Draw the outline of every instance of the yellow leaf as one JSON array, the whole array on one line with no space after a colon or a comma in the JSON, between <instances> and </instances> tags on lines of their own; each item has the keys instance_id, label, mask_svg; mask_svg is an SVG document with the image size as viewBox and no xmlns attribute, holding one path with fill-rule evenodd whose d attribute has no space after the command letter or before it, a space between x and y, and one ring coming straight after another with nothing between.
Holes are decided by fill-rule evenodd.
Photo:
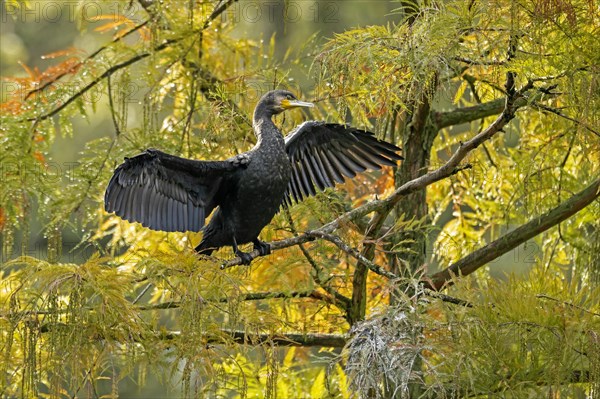
<instances>
[{"instance_id":1,"label":"yellow leaf","mask_svg":"<svg viewBox=\"0 0 600 399\"><path fill-rule=\"evenodd\" d=\"M294 362L295 355L296 349L295 347L291 347L286 354L286 355L283 361L283 366L286 368L288 368L292 366Z\"/></svg>"},{"instance_id":2,"label":"yellow leaf","mask_svg":"<svg viewBox=\"0 0 600 399\"><path fill-rule=\"evenodd\" d=\"M324 398L326 396L325 393L325 369L322 369L317 376L310 390L310 397L314 399Z\"/></svg>"},{"instance_id":3,"label":"yellow leaf","mask_svg":"<svg viewBox=\"0 0 600 399\"><path fill-rule=\"evenodd\" d=\"M453 103L456 104L459 102L463 95L466 89L467 85L468 84L466 80L463 80L456 93L453 100Z\"/></svg>"},{"instance_id":4,"label":"yellow leaf","mask_svg":"<svg viewBox=\"0 0 600 399\"><path fill-rule=\"evenodd\" d=\"M339 380L339 386L341 394L343 399L347 399L350 398L350 393L347 388L348 384L347 379L347 377L342 367L338 364L336 364L336 370Z\"/></svg>"}]
</instances>

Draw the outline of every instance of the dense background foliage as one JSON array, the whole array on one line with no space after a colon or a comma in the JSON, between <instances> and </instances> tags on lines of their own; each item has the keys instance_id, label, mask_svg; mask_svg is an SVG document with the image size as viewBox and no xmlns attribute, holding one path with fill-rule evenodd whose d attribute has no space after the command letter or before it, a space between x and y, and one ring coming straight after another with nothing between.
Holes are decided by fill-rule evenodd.
<instances>
[{"instance_id":1,"label":"dense background foliage","mask_svg":"<svg viewBox=\"0 0 600 399\"><path fill-rule=\"evenodd\" d=\"M428 397L586 398L600 396L600 204L598 200L600 171L600 10L593 0L571 0L374 2L310 1L10 1L2 2L1 78L0 232L2 241L0 295L0 397L267 397L271 398ZM157 233L105 213L102 204L105 184L120 161L149 147L195 159L223 159L254 146L250 115L259 96L272 88L286 88L319 105L309 113L289 112L275 120L285 133L307 118L351 123L403 147L406 160L397 168L366 174L278 214L261 236L268 241L299 239L244 267L219 268L232 254L228 247L216 253L217 259L200 259L192 252L202 233Z\"/></svg>"}]
</instances>

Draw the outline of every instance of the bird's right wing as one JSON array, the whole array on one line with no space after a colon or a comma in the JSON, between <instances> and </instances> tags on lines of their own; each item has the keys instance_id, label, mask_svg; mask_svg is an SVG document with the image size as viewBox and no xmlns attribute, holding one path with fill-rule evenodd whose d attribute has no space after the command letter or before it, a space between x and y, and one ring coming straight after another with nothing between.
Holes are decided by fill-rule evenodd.
<instances>
[{"instance_id":1,"label":"bird's right wing","mask_svg":"<svg viewBox=\"0 0 600 399\"><path fill-rule=\"evenodd\" d=\"M382 165L395 166L397 161L403 159L397 152L402 150L396 146L376 138L373 133L341 124L309 121L300 125L285 138L285 148L292 165L292 174L283 204L291 205L292 199L298 202L307 197L343 181L345 177L352 178L359 172L369 169L380 169Z\"/></svg>"},{"instance_id":2,"label":"bird's right wing","mask_svg":"<svg viewBox=\"0 0 600 399\"><path fill-rule=\"evenodd\" d=\"M106 211L115 213L122 218L131 222L138 222L150 229L169 232L200 231L204 224L205 219L218 204L224 193L222 182L230 177L238 168L243 167L249 160L242 155L223 161L198 161L181 158L156 150L149 149L134 157L125 159L124 163L117 167L107 187L104 199Z\"/></svg>"}]
</instances>

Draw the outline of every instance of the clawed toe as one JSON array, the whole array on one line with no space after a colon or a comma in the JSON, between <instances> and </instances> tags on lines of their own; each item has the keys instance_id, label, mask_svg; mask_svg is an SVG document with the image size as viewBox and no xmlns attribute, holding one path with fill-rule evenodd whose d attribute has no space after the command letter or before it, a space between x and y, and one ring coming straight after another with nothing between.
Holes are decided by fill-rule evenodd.
<instances>
[{"instance_id":1,"label":"clawed toe","mask_svg":"<svg viewBox=\"0 0 600 399\"><path fill-rule=\"evenodd\" d=\"M247 253L242 251L238 249L237 243L234 238L234 243L233 247L235 255L241 259L241 264L245 265L249 265L254 258L255 257L251 253ZM267 255L271 253L271 248L270 244L263 242L258 239L251 240L254 245L254 251L258 251L259 256L263 256Z\"/></svg>"},{"instance_id":2,"label":"clawed toe","mask_svg":"<svg viewBox=\"0 0 600 399\"><path fill-rule=\"evenodd\" d=\"M237 256L242 260L241 264L245 265L249 265L253 259L251 255L248 253L240 251L238 251L234 254Z\"/></svg>"},{"instance_id":3,"label":"clawed toe","mask_svg":"<svg viewBox=\"0 0 600 399\"><path fill-rule=\"evenodd\" d=\"M271 248L270 244L263 242L257 239L254 243L254 250L258 250L260 256L264 256L270 254L271 252Z\"/></svg>"}]
</instances>

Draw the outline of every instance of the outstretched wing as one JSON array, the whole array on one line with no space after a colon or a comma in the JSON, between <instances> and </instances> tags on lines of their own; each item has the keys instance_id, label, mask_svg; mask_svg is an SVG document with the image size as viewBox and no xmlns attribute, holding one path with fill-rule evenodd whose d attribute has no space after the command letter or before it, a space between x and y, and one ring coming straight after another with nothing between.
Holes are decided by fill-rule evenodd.
<instances>
[{"instance_id":1,"label":"outstretched wing","mask_svg":"<svg viewBox=\"0 0 600 399\"><path fill-rule=\"evenodd\" d=\"M351 178L368 169L380 169L382 165L395 166L397 161L403 159L397 152L402 150L391 143L379 140L370 132L338 124L313 121L309 121L300 125L285 138L285 148L292 165L292 176L289 183L284 201L285 205L291 205L292 199L298 202L307 197L343 181L345 177Z\"/></svg>"},{"instance_id":2,"label":"outstretched wing","mask_svg":"<svg viewBox=\"0 0 600 399\"><path fill-rule=\"evenodd\" d=\"M107 187L104 200L106 211L115 213L122 218L131 222L139 222L150 229L170 232L177 231L200 231L208 214L218 205L223 194L223 183L238 168L245 163L238 157L223 161L194 161L167 154L157 150L147 150L140 154L126 159L116 170Z\"/></svg>"}]
</instances>

